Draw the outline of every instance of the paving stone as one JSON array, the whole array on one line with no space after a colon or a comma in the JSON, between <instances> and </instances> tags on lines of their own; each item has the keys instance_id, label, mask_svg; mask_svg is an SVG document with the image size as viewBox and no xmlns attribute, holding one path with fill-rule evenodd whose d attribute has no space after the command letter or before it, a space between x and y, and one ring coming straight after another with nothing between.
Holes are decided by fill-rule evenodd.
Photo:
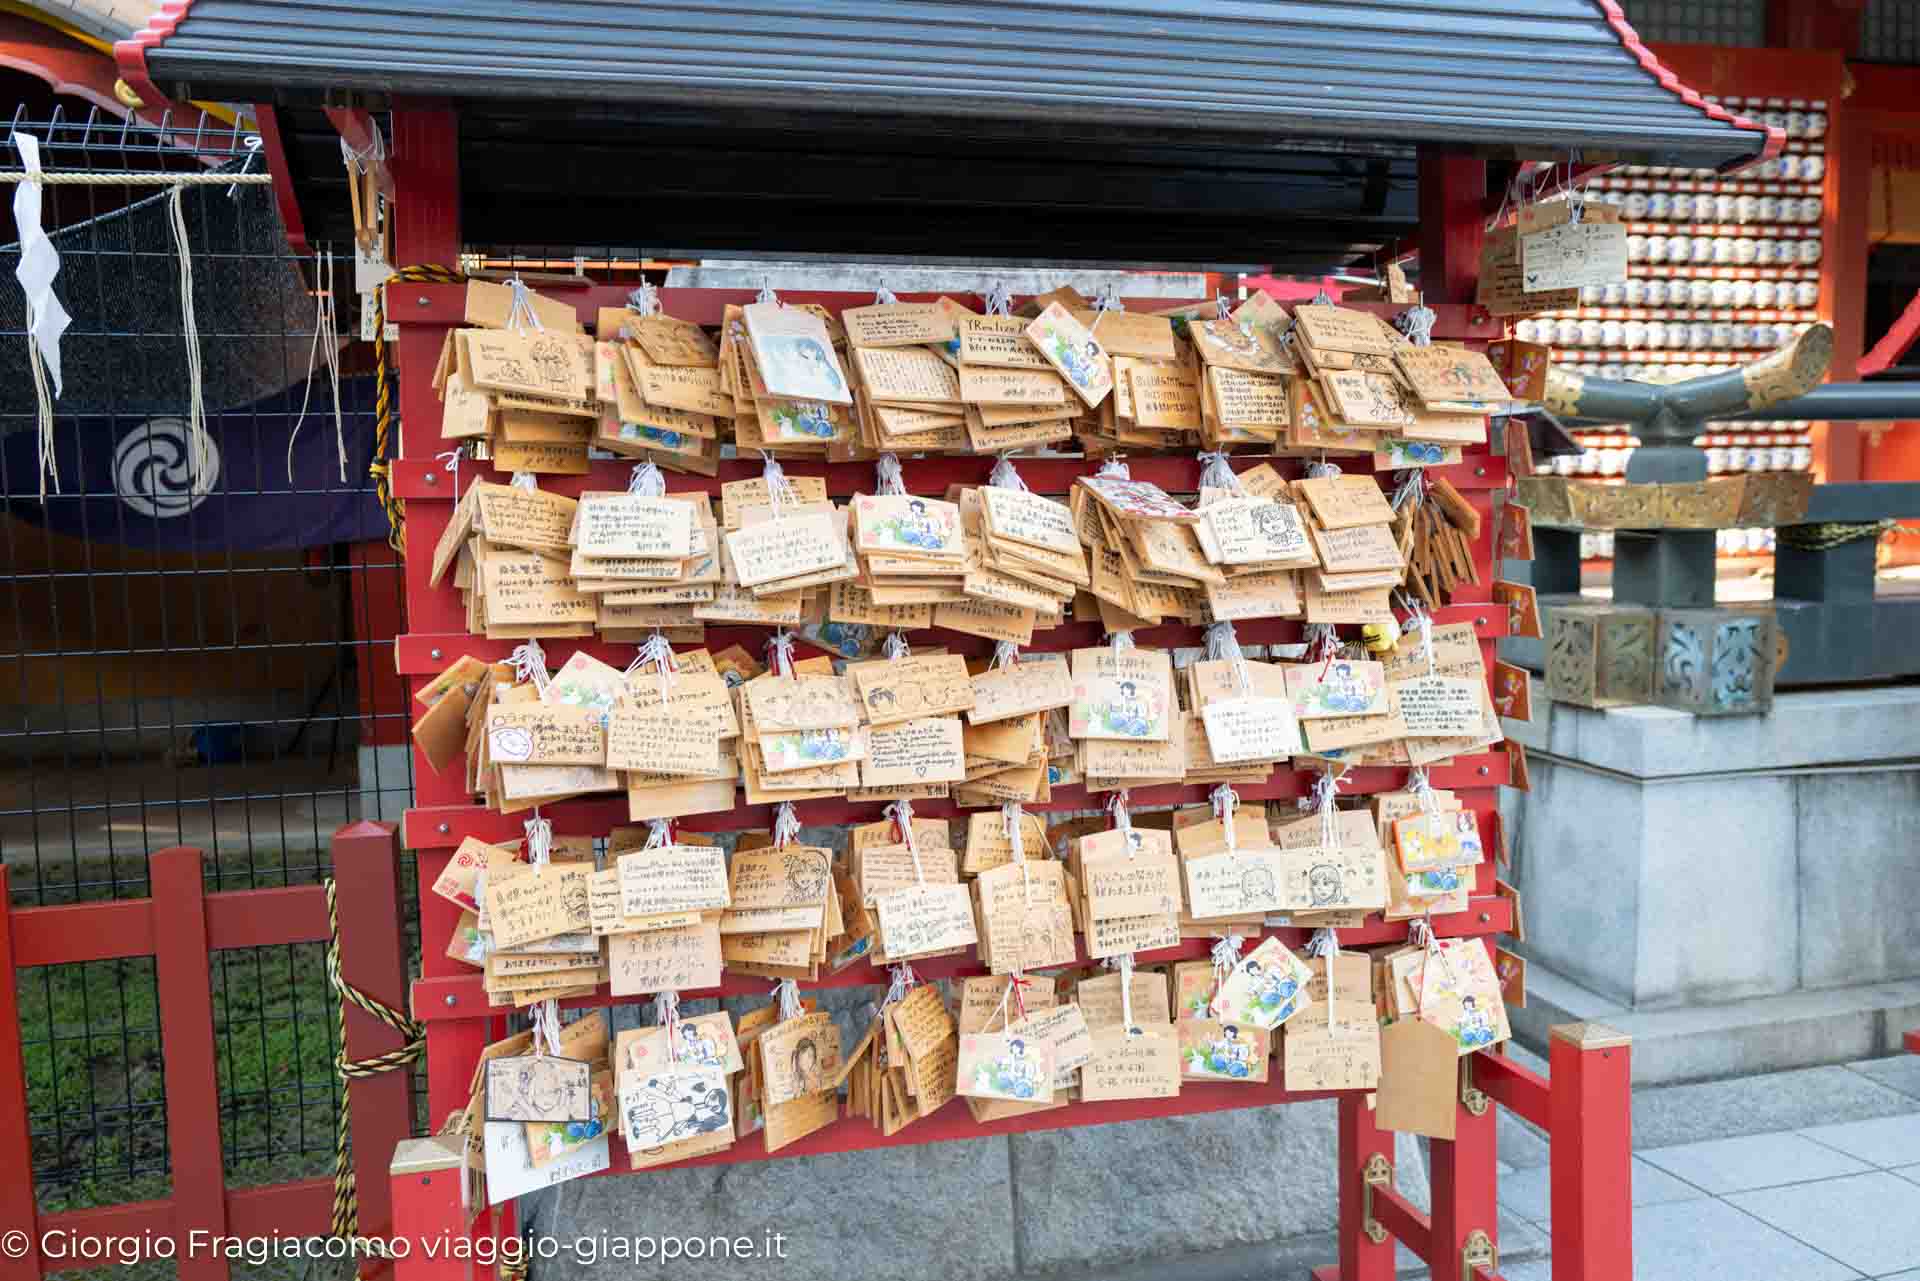
<instances>
[{"instance_id":1,"label":"paving stone","mask_svg":"<svg viewBox=\"0 0 1920 1281\"><path fill-rule=\"evenodd\" d=\"M1920 1099L1920 1055L1902 1053L1888 1057L1858 1061L1845 1066L1887 1088L1896 1090L1913 1098Z\"/></svg>"},{"instance_id":2,"label":"paving stone","mask_svg":"<svg viewBox=\"0 0 1920 1281\"><path fill-rule=\"evenodd\" d=\"M1550 1169L1536 1166L1500 1180L1498 1194L1501 1205L1537 1225L1548 1226L1551 1220L1550 1191ZM1632 1205L1637 1206L1649 1205L1700 1198L1706 1195L1702 1190L1636 1157L1632 1164Z\"/></svg>"},{"instance_id":3,"label":"paving stone","mask_svg":"<svg viewBox=\"0 0 1920 1281\"><path fill-rule=\"evenodd\" d=\"M1855 1176L1729 1195L1726 1201L1829 1256L1868 1275L1879 1276L1920 1267L1920 1187L1882 1171L1875 1171Z\"/></svg>"},{"instance_id":4,"label":"paving stone","mask_svg":"<svg viewBox=\"0 0 1920 1281\"><path fill-rule=\"evenodd\" d=\"M1920 1185L1920 1163L1901 1167L1895 1167L1889 1172Z\"/></svg>"},{"instance_id":5,"label":"paving stone","mask_svg":"<svg viewBox=\"0 0 1920 1281\"><path fill-rule=\"evenodd\" d=\"M1808 1128L1801 1131L1809 1138L1876 1166L1887 1168L1912 1164L1920 1157L1920 1111L1903 1116L1889 1117Z\"/></svg>"},{"instance_id":6,"label":"paving stone","mask_svg":"<svg viewBox=\"0 0 1920 1281\"><path fill-rule=\"evenodd\" d=\"M1866 1172L1872 1167L1796 1133L1745 1136L1641 1151L1642 1159L1702 1190L1717 1195L1806 1182Z\"/></svg>"},{"instance_id":7,"label":"paving stone","mask_svg":"<svg viewBox=\"0 0 1920 1281\"><path fill-rule=\"evenodd\" d=\"M1633 1215L1634 1281L1855 1281L1859 1272L1720 1200L1707 1198L1641 1207Z\"/></svg>"},{"instance_id":8,"label":"paving stone","mask_svg":"<svg viewBox=\"0 0 1920 1281\"><path fill-rule=\"evenodd\" d=\"M1662 1147L1742 1135L1768 1133L1915 1112L1913 1099L1837 1064L1744 1078L1641 1090L1633 1095L1633 1139L1636 1149Z\"/></svg>"}]
</instances>

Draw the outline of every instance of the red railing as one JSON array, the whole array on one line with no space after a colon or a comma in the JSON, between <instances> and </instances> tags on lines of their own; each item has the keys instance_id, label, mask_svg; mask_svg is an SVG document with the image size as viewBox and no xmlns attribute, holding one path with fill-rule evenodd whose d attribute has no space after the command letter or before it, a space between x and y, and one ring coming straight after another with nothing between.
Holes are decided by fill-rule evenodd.
<instances>
[{"instance_id":1,"label":"red railing","mask_svg":"<svg viewBox=\"0 0 1920 1281\"><path fill-rule=\"evenodd\" d=\"M17 1119L0 1130L0 1228L8 1234L0 1260L0 1281L32 1281L57 1272L100 1266L103 1259L76 1256L76 1245L111 1238L164 1239L172 1244L181 1281L227 1281L231 1262L213 1248L189 1248L212 1238L275 1238L329 1233L335 1188L330 1175L241 1189L227 1186L224 1158L212 978L214 951L330 940L324 885L208 893L203 888L201 850L175 846L150 856L151 898L12 909L6 868L0 865L0 1113ZM153 956L164 1037L164 1095L173 1195L165 1199L40 1214L37 1206L17 974L27 968ZM340 963L343 980L393 1007L403 1006L406 976L400 917L397 837L393 825L362 822L338 829L331 842L334 875L341 904ZM413 1099L409 1073L396 1071L350 1083L361 1236L386 1236L393 1221L387 1169L394 1146L412 1132ZM399 1047L400 1034L358 1009L348 1009L345 1052L348 1059L369 1057Z\"/></svg>"}]
</instances>

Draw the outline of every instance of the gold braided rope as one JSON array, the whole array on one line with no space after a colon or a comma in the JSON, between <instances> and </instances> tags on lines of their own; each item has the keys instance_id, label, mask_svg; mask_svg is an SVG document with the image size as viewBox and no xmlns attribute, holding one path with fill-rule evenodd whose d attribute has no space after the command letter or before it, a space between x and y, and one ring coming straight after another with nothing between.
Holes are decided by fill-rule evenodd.
<instances>
[{"instance_id":1,"label":"gold braided rope","mask_svg":"<svg viewBox=\"0 0 1920 1281\"><path fill-rule=\"evenodd\" d=\"M1877 539L1899 523L1891 518L1876 521L1852 523L1835 522L1782 526L1777 531L1776 544L1803 551L1817 551L1828 550L1856 541L1869 538Z\"/></svg>"},{"instance_id":2,"label":"gold braided rope","mask_svg":"<svg viewBox=\"0 0 1920 1281\"><path fill-rule=\"evenodd\" d=\"M337 1024L339 1050L334 1065L343 1085L336 1132L334 1190L330 1228L334 1237L358 1237L357 1179L351 1159L351 1080L368 1078L409 1066L424 1053L424 1029L411 1018L344 981L340 971L340 948L336 882L330 878L324 881L330 929L326 963L328 981L340 997ZM350 1060L346 1058L346 1009L349 1002L408 1039L401 1047L366 1059ZM385 1248L369 1243L384 1258Z\"/></svg>"},{"instance_id":3,"label":"gold braided rope","mask_svg":"<svg viewBox=\"0 0 1920 1281\"><path fill-rule=\"evenodd\" d=\"M389 545L404 557L406 540L404 503L393 495L391 483L391 461L394 451L394 371L390 370L385 333L387 288L396 283L458 283L466 278L463 274L443 265L429 264L399 268L382 288L373 291L375 312L373 334L377 384L375 446L368 471L375 483L376 495L389 523Z\"/></svg>"}]
</instances>

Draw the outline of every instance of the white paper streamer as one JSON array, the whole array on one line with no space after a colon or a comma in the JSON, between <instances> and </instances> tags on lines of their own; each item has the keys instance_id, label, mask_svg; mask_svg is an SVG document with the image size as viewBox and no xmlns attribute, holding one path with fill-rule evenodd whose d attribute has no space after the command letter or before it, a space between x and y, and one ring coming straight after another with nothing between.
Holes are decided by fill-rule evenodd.
<instances>
[{"instance_id":1,"label":"white paper streamer","mask_svg":"<svg viewBox=\"0 0 1920 1281\"><path fill-rule=\"evenodd\" d=\"M64 392L59 341L71 322L71 317L51 289L61 267L60 255L42 228L43 182L38 138L15 131L10 137L19 154L28 179L16 185L13 207L20 244L20 258L15 273L25 295L26 328L38 405L41 468L40 495L44 498L49 475L59 493L57 469L52 446L52 401ZM45 383L50 377L53 395L48 396Z\"/></svg>"},{"instance_id":2,"label":"white paper streamer","mask_svg":"<svg viewBox=\"0 0 1920 1281\"><path fill-rule=\"evenodd\" d=\"M647 497L663 497L666 492L666 483L663 475L657 465L651 460L647 460L633 467L626 492Z\"/></svg>"},{"instance_id":3,"label":"white paper streamer","mask_svg":"<svg viewBox=\"0 0 1920 1281\"><path fill-rule=\"evenodd\" d=\"M891 452L883 452L875 461L876 485L876 493L882 495L905 495L907 491L905 486L901 465L897 455Z\"/></svg>"},{"instance_id":4,"label":"white paper streamer","mask_svg":"<svg viewBox=\"0 0 1920 1281\"><path fill-rule=\"evenodd\" d=\"M1027 492L1029 488L1014 466L1011 453L1002 453L987 478L990 486Z\"/></svg>"},{"instance_id":5,"label":"white paper streamer","mask_svg":"<svg viewBox=\"0 0 1920 1281\"><path fill-rule=\"evenodd\" d=\"M508 659L514 670L516 681L533 683L538 694L543 697L550 677L543 649L537 639L530 639L515 647Z\"/></svg>"},{"instance_id":6,"label":"white paper streamer","mask_svg":"<svg viewBox=\"0 0 1920 1281\"><path fill-rule=\"evenodd\" d=\"M798 838L802 826L792 802L781 802L776 808L772 826L772 838L776 849L784 848Z\"/></svg>"}]
</instances>

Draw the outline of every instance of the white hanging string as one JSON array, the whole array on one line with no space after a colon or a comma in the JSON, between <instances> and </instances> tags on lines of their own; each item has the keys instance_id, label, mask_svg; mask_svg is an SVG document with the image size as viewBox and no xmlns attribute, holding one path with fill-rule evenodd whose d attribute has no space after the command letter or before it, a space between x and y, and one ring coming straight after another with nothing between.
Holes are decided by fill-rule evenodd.
<instances>
[{"instance_id":1,"label":"white hanging string","mask_svg":"<svg viewBox=\"0 0 1920 1281\"><path fill-rule=\"evenodd\" d=\"M1125 311L1117 290L1117 285L1111 281L1104 285L1099 295L1092 305L1092 310L1100 313Z\"/></svg>"},{"instance_id":2,"label":"white hanging string","mask_svg":"<svg viewBox=\"0 0 1920 1281\"><path fill-rule=\"evenodd\" d=\"M534 816L526 820L523 826L529 864L534 867L542 867L549 864L553 837L552 822L544 818L536 806Z\"/></svg>"},{"instance_id":3,"label":"white hanging string","mask_svg":"<svg viewBox=\"0 0 1920 1281\"><path fill-rule=\"evenodd\" d=\"M1223 783L1218 786L1209 794L1216 818L1222 825L1227 852L1237 851L1237 836L1235 816L1239 803L1238 795L1231 786Z\"/></svg>"},{"instance_id":4,"label":"white hanging string","mask_svg":"<svg viewBox=\"0 0 1920 1281\"><path fill-rule=\"evenodd\" d=\"M1124 842L1130 859L1134 855L1133 844L1131 837L1132 827L1130 815L1130 789L1122 788L1115 792L1109 799L1106 807L1114 820L1115 830L1123 834Z\"/></svg>"},{"instance_id":5,"label":"white hanging string","mask_svg":"<svg viewBox=\"0 0 1920 1281\"><path fill-rule=\"evenodd\" d=\"M649 832L642 848L648 850L668 847L672 845L672 825L670 820L664 818L648 820Z\"/></svg>"},{"instance_id":6,"label":"white hanging string","mask_svg":"<svg viewBox=\"0 0 1920 1281\"><path fill-rule=\"evenodd\" d=\"M678 1064L679 1016L679 996L676 990L668 989L657 994L653 1002L657 1025L665 1030L668 1047L668 1059L670 1064Z\"/></svg>"},{"instance_id":7,"label":"white hanging string","mask_svg":"<svg viewBox=\"0 0 1920 1281\"><path fill-rule=\"evenodd\" d=\"M768 303L777 304L781 301L771 285L769 278L763 281L763 286L756 298L756 302L764 304Z\"/></svg>"},{"instance_id":8,"label":"white hanging string","mask_svg":"<svg viewBox=\"0 0 1920 1281\"><path fill-rule=\"evenodd\" d=\"M1013 861L1019 865L1023 881L1023 910L1032 905L1028 900L1031 888L1031 875L1027 866L1022 829L1023 825L1023 807L1018 801L1003 802L1001 807L1004 829L1011 848Z\"/></svg>"},{"instance_id":9,"label":"white hanging string","mask_svg":"<svg viewBox=\"0 0 1920 1281\"><path fill-rule=\"evenodd\" d=\"M1250 671L1233 622L1226 620L1208 626L1204 633L1205 656L1211 661L1224 661L1230 664L1236 686L1240 694L1247 695L1252 693Z\"/></svg>"},{"instance_id":10,"label":"white hanging string","mask_svg":"<svg viewBox=\"0 0 1920 1281\"><path fill-rule=\"evenodd\" d=\"M1330 1031L1336 1029L1338 1024L1335 990L1336 973L1339 950L1336 932L1331 928L1323 928L1316 931L1309 941L1306 948L1307 955L1321 957L1325 966L1328 1012L1328 1023Z\"/></svg>"},{"instance_id":11,"label":"white hanging string","mask_svg":"<svg viewBox=\"0 0 1920 1281\"><path fill-rule=\"evenodd\" d=\"M549 998L532 1008L530 1013L533 1035L532 1051L535 1056L548 1055L558 1056L560 1045L560 1025L557 999Z\"/></svg>"},{"instance_id":12,"label":"white hanging string","mask_svg":"<svg viewBox=\"0 0 1920 1281\"><path fill-rule=\"evenodd\" d=\"M1243 494L1244 490L1228 460L1230 456L1227 450L1214 451L1203 451L1198 454L1198 460L1203 464L1199 482L1202 487L1223 489L1234 495Z\"/></svg>"},{"instance_id":13,"label":"white hanging string","mask_svg":"<svg viewBox=\"0 0 1920 1281\"><path fill-rule=\"evenodd\" d=\"M1307 654L1312 661L1323 661L1331 657L1338 650L1339 646L1335 625L1326 623L1309 623L1304 630L1303 637L1307 647Z\"/></svg>"},{"instance_id":14,"label":"white hanging string","mask_svg":"<svg viewBox=\"0 0 1920 1281\"><path fill-rule=\"evenodd\" d=\"M890 305L897 304L899 300L892 290L883 284L875 290L875 305Z\"/></svg>"},{"instance_id":15,"label":"white hanging string","mask_svg":"<svg viewBox=\"0 0 1920 1281\"><path fill-rule=\"evenodd\" d=\"M772 840L776 849L783 849L798 839L802 827L793 803L789 801L780 803L776 808L772 824Z\"/></svg>"},{"instance_id":16,"label":"white hanging string","mask_svg":"<svg viewBox=\"0 0 1920 1281\"><path fill-rule=\"evenodd\" d=\"M1325 288L1320 288L1312 299L1311 305L1320 306L1330 306L1335 304L1331 295Z\"/></svg>"},{"instance_id":17,"label":"white hanging string","mask_svg":"<svg viewBox=\"0 0 1920 1281\"><path fill-rule=\"evenodd\" d=\"M1110 457L1103 461L1096 474L1101 477L1111 477L1126 480L1130 479L1130 471L1124 459L1116 457Z\"/></svg>"},{"instance_id":18,"label":"white hanging string","mask_svg":"<svg viewBox=\"0 0 1920 1281\"><path fill-rule=\"evenodd\" d=\"M904 632L894 630L885 637L882 647L885 657L890 661L899 661L910 656L910 647Z\"/></svg>"},{"instance_id":19,"label":"white hanging string","mask_svg":"<svg viewBox=\"0 0 1920 1281\"><path fill-rule=\"evenodd\" d=\"M657 671L660 700L663 706L668 703L672 685L677 668L671 642L657 629L643 644L629 671L643 670L649 665L653 665Z\"/></svg>"},{"instance_id":20,"label":"white hanging string","mask_svg":"<svg viewBox=\"0 0 1920 1281\"><path fill-rule=\"evenodd\" d=\"M1332 765L1324 766L1320 777L1313 783L1312 802L1320 821L1320 843L1322 848L1331 850L1339 846L1336 797L1343 780L1341 776L1335 773Z\"/></svg>"},{"instance_id":21,"label":"white hanging string","mask_svg":"<svg viewBox=\"0 0 1920 1281\"><path fill-rule=\"evenodd\" d=\"M1229 932L1214 943L1209 951L1216 991L1238 964L1244 940L1238 933Z\"/></svg>"},{"instance_id":22,"label":"white hanging string","mask_svg":"<svg viewBox=\"0 0 1920 1281\"><path fill-rule=\"evenodd\" d=\"M802 1006L796 981L792 979L781 979L772 991L779 1001L779 1019L783 1022L802 1017L804 1010Z\"/></svg>"},{"instance_id":23,"label":"white hanging string","mask_svg":"<svg viewBox=\"0 0 1920 1281\"><path fill-rule=\"evenodd\" d=\"M794 641L793 633L782 627L769 637L767 643L768 666L778 677L793 677L793 660L792 656Z\"/></svg>"},{"instance_id":24,"label":"white hanging string","mask_svg":"<svg viewBox=\"0 0 1920 1281\"><path fill-rule=\"evenodd\" d=\"M1216 319L1220 321L1229 321L1231 317L1231 303L1226 294L1222 293L1216 295Z\"/></svg>"},{"instance_id":25,"label":"white hanging string","mask_svg":"<svg viewBox=\"0 0 1920 1281\"><path fill-rule=\"evenodd\" d=\"M902 962L890 967L890 980L888 989L879 1007L881 1012L904 999L908 992L920 982L910 963Z\"/></svg>"},{"instance_id":26,"label":"white hanging string","mask_svg":"<svg viewBox=\"0 0 1920 1281\"><path fill-rule=\"evenodd\" d=\"M1027 492L1029 488L1014 466L1011 451L1000 455L989 475L988 482L990 486Z\"/></svg>"},{"instance_id":27,"label":"white hanging string","mask_svg":"<svg viewBox=\"0 0 1920 1281\"><path fill-rule=\"evenodd\" d=\"M666 493L666 483L663 475L656 463L649 459L633 467L631 471L627 488L628 493L646 497L663 497Z\"/></svg>"},{"instance_id":28,"label":"white hanging string","mask_svg":"<svg viewBox=\"0 0 1920 1281\"><path fill-rule=\"evenodd\" d=\"M1415 509L1423 502L1426 488L1425 468L1409 468L1402 474L1402 478L1390 500L1391 508L1398 513L1410 504Z\"/></svg>"},{"instance_id":29,"label":"white hanging string","mask_svg":"<svg viewBox=\"0 0 1920 1281\"><path fill-rule=\"evenodd\" d=\"M462 443L454 448L435 455L435 459L442 464L442 470L451 474L452 480L452 496L457 500L460 496L459 474L461 461L466 452L466 445Z\"/></svg>"},{"instance_id":30,"label":"white hanging string","mask_svg":"<svg viewBox=\"0 0 1920 1281\"><path fill-rule=\"evenodd\" d=\"M521 332L545 330L543 323L532 305L530 292L522 279L516 274L508 282L511 293L511 300L506 325L507 330Z\"/></svg>"},{"instance_id":31,"label":"white hanging string","mask_svg":"<svg viewBox=\"0 0 1920 1281\"><path fill-rule=\"evenodd\" d=\"M894 819L913 860L917 882L924 885L926 881L913 826L913 812L910 802L903 799L886 807L882 812Z\"/></svg>"},{"instance_id":32,"label":"white hanging string","mask_svg":"<svg viewBox=\"0 0 1920 1281\"><path fill-rule=\"evenodd\" d=\"M1419 803L1423 813L1430 817L1440 812L1438 796L1431 784L1428 769L1424 766L1414 766L1409 772L1408 787Z\"/></svg>"},{"instance_id":33,"label":"white hanging string","mask_svg":"<svg viewBox=\"0 0 1920 1281\"><path fill-rule=\"evenodd\" d=\"M1131 652L1136 648L1131 629L1110 633L1110 642L1112 653L1117 656Z\"/></svg>"},{"instance_id":34,"label":"white hanging string","mask_svg":"<svg viewBox=\"0 0 1920 1281\"><path fill-rule=\"evenodd\" d=\"M1335 477L1342 474L1339 466L1323 459L1309 464L1306 469L1308 479L1317 479Z\"/></svg>"},{"instance_id":35,"label":"white hanging string","mask_svg":"<svg viewBox=\"0 0 1920 1281\"><path fill-rule=\"evenodd\" d=\"M334 299L334 257L331 250L315 254L315 293L316 309L309 360L300 409L289 435L286 456L286 467L289 485L293 484L293 456L296 442L308 410L316 368L322 349L332 394L340 481L344 484L347 479L347 456L344 438L344 424L339 391L339 344ZM456 472L455 497L458 495Z\"/></svg>"},{"instance_id":36,"label":"white hanging string","mask_svg":"<svg viewBox=\"0 0 1920 1281\"><path fill-rule=\"evenodd\" d=\"M24 292L26 336L36 399L40 473L40 497L44 500L49 477L59 493L59 481L53 436L53 400L63 393L62 364L59 343L72 319L51 288L61 266L60 255L42 227L43 188L48 175L43 173L37 136L16 132L11 135L25 171L14 195L13 208L19 239L20 258L14 273Z\"/></svg>"},{"instance_id":37,"label":"white hanging string","mask_svg":"<svg viewBox=\"0 0 1920 1281\"><path fill-rule=\"evenodd\" d=\"M513 668L517 682L532 682L538 694L543 698L550 678L544 651L537 639L530 639L513 648L509 656L509 662Z\"/></svg>"},{"instance_id":38,"label":"white hanging string","mask_svg":"<svg viewBox=\"0 0 1920 1281\"><path fill-rule=\"evenodd\" d=\"M1416 305L1394 317L1392 324L1415 346L1420 347L1430 346L1432 342L1432 332L1438 316L1434 310L1423 305Z\"/></svg>"},{"instance_id":39,"label":"white hanging string","mask_svg":"<svg viewBox=\"0 0 1920 1281\"><path fill-rule=\"evenodd\" d=\"M884 451L875 461L876 482L876 493L880 495L905 495L907 491L904 480L901 464L896 454Z\"/></svg>"},{"instance_id":40,"label":"white hanging string","mask_svg":"<svg viewBox=\"0 0 1920 1281\"><path fill-rule=\"evenodd\" d=\"M538 492L538 478L537 473L530 471L515 471L510 478L509 485L530 492Z\"/></svg>"},{"instance_id":41,"label":"white hanging string","mask_svg":"<svg viewBox=\"0 0 1920 1281\"><path fill-rule=\"evenodd\" d=\"M1006 640L996 642L994 654L991 663L991 668L996 670L1010 668L1019 662L1019 646L1017 642Z\"/></svg>"},{"instance_id":42,"label":"white hanging string","mask_svg":"<svg viewBox=\"0 0 1920 1281\"><path fill-rule=\"evenodd\" d=\"M650 282L642 281L638 286L629 292L627 304L628 309L643 317L660 314L660 306L657 288Z\"/></svg>"},{"instance_id":43,"label":"white hanging string","mask_svg":"<svg viewBox=\"0 0 1920 1281\"><path fill-rule=\"evenodd\" d=\"M989 288L984 298L985 313L990 316L1006 316L1011 314L1011 296L1004 282L996 281Z\"/></svg>"},{"instance_id":44,"label":"white hanging string","mask_svg":"<svg viewBox=\"0 0 1920 1281\"><path fill-rule=\"evenodd\" d=\"M763 479L767 489L772 518L778 518L783 504L799 502L798 494L787 477L779 461L768 452L762 450L763 466Z\"/></svg>"},{"instance_id":45,"label":"white hanging string","mask_svg":"<svg viewBox=\"0 0 1920 1281\"><path fill-rule=\"evenodd\" d=\"M192 259L183 212L184 186L175 186L169 198L169 219L179 271L183 342L185 346L189 402L187 455L189 487L209 491L214 482L213 469L216 465L211 437L206 430L202 363L193 296Z\"/></svg>"},{"instance_id":46,"label":"white hanging string","mask_svg":"<svg viewBox=\"0 0 1920 1281\"><path fill-rule=\"evenodd\" d=\"M1131 984L1134 968L1134 957L1132 952L1120 954L1115 960L1115 967L1120 976L1123 1022L1123 1028L1130 1033L1134 1030L1134 1023L1131 999Z\"/></svg>"}]
</instances>

